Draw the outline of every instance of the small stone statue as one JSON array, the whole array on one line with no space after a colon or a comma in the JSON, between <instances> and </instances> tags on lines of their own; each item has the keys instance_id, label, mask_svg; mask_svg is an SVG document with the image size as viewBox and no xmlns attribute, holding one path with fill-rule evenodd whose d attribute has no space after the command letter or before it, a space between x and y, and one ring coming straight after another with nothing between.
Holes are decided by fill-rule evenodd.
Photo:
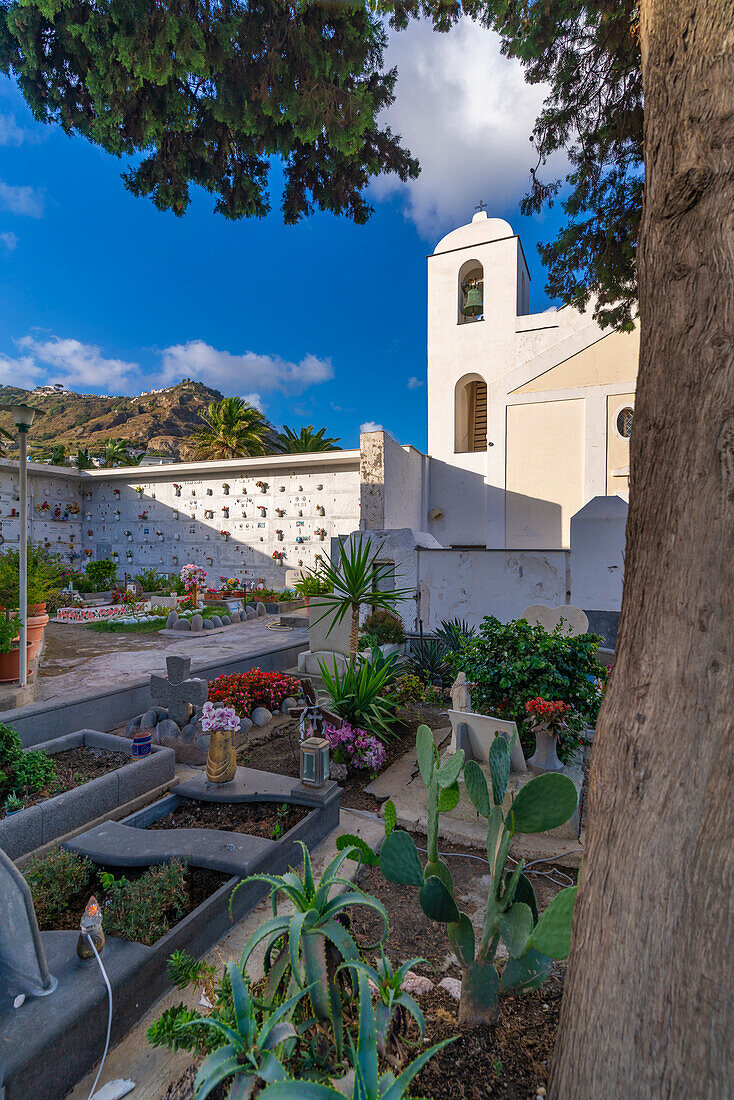
<instances>
[{"instance_id":1,"label":"small stone statue","mask_svg":"<svg viewBox=\"0 0 734 1100\"><path fill-rule=\"evenodd\" d=\"M467 683L466 674L463 672L459 672L454 683L451 688L450 692L452 701L452 708L454 711L471 712L472 708L471 703L471 698Z\"/></svg>"}]
</instances>

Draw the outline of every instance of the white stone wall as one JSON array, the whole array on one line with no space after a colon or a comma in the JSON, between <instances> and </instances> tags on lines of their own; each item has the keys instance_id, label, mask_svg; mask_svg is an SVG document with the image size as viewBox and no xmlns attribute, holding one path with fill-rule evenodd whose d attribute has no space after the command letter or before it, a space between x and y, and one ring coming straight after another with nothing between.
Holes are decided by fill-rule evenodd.
<instances>
[{"instance_id":1,"label":"white stone wall","mask_svg":"<svg viewBox=\"0 0 734 1100\"><path fill-rule=\"evenodd\" d=\"M29 462L28 471L28 534L33 544L45 545L75 567L79 567L82 557L82 501L79 476L76 472ZM18 464L4 459L0 464L0 534L3 548L18 549L20 536ZM74 507L80 508L78 514L74 514Z\"/></svg>"},{"instance_id":2,"label":"white stone wall","mask_svg":"<svg viewBox=\"0 0 734 1100\"><path fill-rule=\"evenodd\" d=\"M261 459L225 464L198 463L108 471L93 471L85 478L84 549L92 549L94 558L111 556L119 562L120 574L150 569L173 573L190 561L205 568L209 584L218 585L221 576L264 581L270 587L283 588L288 570L315 567L317 554L329 552L331 537L352 531L359 522L359 453L343 451L341 460L311 456L290 456L289 464ZM275 551L284 555L280 562L272 557Z\"/></svg>"}]
</instances>

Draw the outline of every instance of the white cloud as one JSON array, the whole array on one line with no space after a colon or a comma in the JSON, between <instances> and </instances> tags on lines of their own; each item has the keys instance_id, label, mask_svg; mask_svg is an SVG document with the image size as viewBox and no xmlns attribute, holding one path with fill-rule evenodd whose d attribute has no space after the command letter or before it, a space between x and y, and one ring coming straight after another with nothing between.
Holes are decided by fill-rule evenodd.
<instances>
[{"instance_id":1,"label":"white cloud","mask_svg":"<svg viewBox=\"0 0 734 1100\"><path fill-rule=\"evenodd\" d=\"M360 424L360 433L381 431L385 431L383 425L372 421L368 421Z\"/></svg>"},{"instance_id":2,"label":"white cloud","mask_svg":"<svg viewBox=\"0 0 734 1100\"><path fill-rule=\"evenodd\" d=\"M202 341L193 341L163 349L159 369L143 373L139 363L106 356L99 346L84 343L76 339L36 333L27 335L16 341L21 354L15 359L0 354L0 381L25 386L59 382L76 391L121 394L135 394L172 385L187 377L201 381L227 394L241 394L247 402L265 411L261 390L275 390L292 395L333 377L332 361L307 355L298 364L274 355L259 355L249 352L239 356L213 348Z\"/></svg>"},{"instance_id":3,"label":"white cloud","mask_svg":"<svg viewBox=\"0 0 734 1100\"><path fill-rule=\"evenodd\" d=\"M75 339L52 336L43 340L29 335L17 341L18 345L37 364L41 364L49 381L61 382L70 388L85 391L100 389L106 392L130 392L141 388L145 380L142 375L139 364L112 358L106 358L98 346L83 343Z\"/></svg>"},{"instance_id":4,"label":"white cloud","mask_svg":"<svg viewBox=\"0 0 734 1100\"><path fill-rule=\"evenodd\" d=\"M291 396L302 392L309 387L330 380L334 375L331 359L321 359L311 354L307 355L297 363L283 359L276 355L261 355L249 351L239 355L214 348L200 339L164 349L159 384L166 385L183 377L192 377L223 391L240 393L245 388L261 391L275 390Z\"/></svg>"},{"instance_id":5,"label":"white cloud","mask_svg":"<svg viewBox=\"0 0 734 1100\"><path fill-rule=\"evenodd\" d=\"M17 247L18 239L17 235L9 230L4 232L0 233L0 242L8 251L12 251Z\"/></svg>"},{"instance_id":6,"label":"white cloud","mask_svg":"<svg viewBox=\"0 0 734 1100\"><path fill-rule=\"evenodd\" d=\"M40 132L29 130L17 124L14 114L4 112L0 117L0 146L19 146L27 142L36 143L42 140L44 135Z\"/></svg>"},{"instance_id":7,"label":"white cloud","mask_svg":"<svg viewBox=\"0 0 734 1100\"><path fill-rule=\"evenodd\" d=\"M407 386L409 390L413 390L421 387L425 384L423 380L420 379L415 376L411 376L408 381Z\"/></svg>"},{"instance_id":8,"label":"white cloud","mask_svg":"<svg viewBox=\"0 0 734 1100\"><path fill-rule=\"evenodd\" d=\"M0 203L7 207L14 214L23 215L37 218L42 216L44 211L44 202L43 195L36 189L30 186L13 186L0 181Z\"/></svg>"},{"instance_id":9,"label":"white cloud","mask_svg":"<svg viewBox=\"0 0 734 1100\"><path fill-rule=\"evenodd\" d=\"M380 199L402 194L406 213L426 238L433 239L447 230L469 222L479 199L486 201L490 218L516 203L528 188L530 168L535 164L535 153L528 139L548 89L543 85L526 85L520 61L501 56L499 35L464 17L447 34L436 33L427 21L415 21L404 31L391 33L385 63L398 68L395 101L379 118L402 136L403 142L421 162L419 179L402 184L396 176L380 177L371 183L372 198Z\"/></svg>"}]
</instances>

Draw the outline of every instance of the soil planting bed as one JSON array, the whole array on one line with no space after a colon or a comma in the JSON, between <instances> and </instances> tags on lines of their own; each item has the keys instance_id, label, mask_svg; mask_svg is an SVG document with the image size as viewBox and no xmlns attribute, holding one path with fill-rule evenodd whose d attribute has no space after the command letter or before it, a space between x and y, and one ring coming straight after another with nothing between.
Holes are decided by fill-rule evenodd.
<instances>
[{"instance_id":1,"label":"soil planting bed","mask_svg":"<svg viewBox=\"0 0 734 1100\"><path fill-rule=\"evenodd\" d=\"M70 900L65 913L52 920L39 925L41 931L78 930L81 917L90 896L94 894L104 911L105 890L100 879L100 873L109 872L119 879L123 877L131 881L137 880L147 871L148 867L115 867L96 866L89 882ZM228 880L228 876L222 873L190 865L186 871L185 879L186 901L184 912L174 918L170 913L171 925L180 922Z\"/></svg>"},{"instance_id":2,"label":"soil planting bed","mask_svg":"<svg viewBox=\"0 0 734 1100\"><path fill-rule=\"evenodd\" d=\"M299 744L297 719L278 727L269 738L241 749L237 754L237 763L245 766L292 776L299 776ZM393 738L385 744L387 758L383 771L394 763L407 752L414 750L416 731L419 725L424 723L434 730L446 728L446 737L450 737L449 721L446 712L430 707L412 706L398 711L399 721ZM339 783L342 788L341 807L374 810L380 805L373 796L365 793L364 787L368 785L373 777L368 771L351 774Z\"/></svg>"},{"instance_id":3,"label":"soil planting bed","mask_svg":"<svg viewBox=\"0 0 734 1100\"><path fill-rule=\"evenodd\" d=\"M409 1093L431 1100L535 1100L540 1087L546 1088L558 1023L566 963L555 963L549 979L539 991L518 996L501 995L499 1020L495 1028L461 1028L458 1023L458 1002L437 984L445 976L460 978L460 970L449 945L444 926L428 920L419 906L416 889L389 884L377 867L363 868L356 877L358 885L384 902L390 919L386 953L395 964L421 954L426 960L413 968L436 983L433 990L417 998L426 1021L426 1046L453 1036L456 1040L434 1057L415 1079ZM477 925L487 890L486 864L481 860L482 851L442 842L441 847L452 873L457 899ZM541 912L562 886L570 883L573 871L547 864L542 867L560 881L534 874L531 878ZM364 907L351 911L351 929L358 942L373 942L381 928L380 918ZM192 1066L167 1090L161 1100L193 1100L196 1068ZM354 1026L353 1005L348 1005L345 1018ZM425 849L426 836L413 834L417 845ZM212 1094L213 1100L226 1096L225 1089ZM408 1036L420 1045L415 1027Z\"/></svg>"},{"instance_id":4,"label":"soil planting bed","mask_svg":"<svg viewBox=\"0 0 734 1100\"><path fill-rule=\"evenodd\" d=\"M36 805L50 798L73 789L130 763L132 758L124 752L116 752L89 746L81 746L55 753L51 756L56 768L54 779L46 788L25 795L24 800L25 807Z\"/></svg>"},{"instance_id":5,"label":"soil planting bed","mask_svg":"<svg viewBox=\"0 0 734 1100\"><path fill-rule=\"evenodd\" d=\"M241 833L275 840L284 835L310 813L313 807L295 805L291 803L260 802L229 803L200 801L188 798L184 803L163 817L147 825L148 829L203 828Z\"/></svg>"}]
</instances>

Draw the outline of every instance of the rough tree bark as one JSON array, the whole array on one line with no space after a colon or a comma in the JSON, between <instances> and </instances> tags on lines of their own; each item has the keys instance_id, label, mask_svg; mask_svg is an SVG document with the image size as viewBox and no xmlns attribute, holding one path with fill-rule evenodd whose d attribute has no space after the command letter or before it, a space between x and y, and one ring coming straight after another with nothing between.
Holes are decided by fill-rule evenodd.
<instances>
[{"instance_id":1,"label":"rough tree bark","mask_svg":"<svg viewBox=\"0 0 734 1100\"><path fill-rule=\"evenodd\" d=\"M569 967L550 1087L553 1100L647 1100L734 1097L734 435L734 3L730 0L641 0L641 31L645 101L646 196L638 261L641 314L641 356L631 448L632 486L627 534L626 575L616 664L601 712L593 758L587 850L581 874Z\"/></svg>"}]
</instances>

